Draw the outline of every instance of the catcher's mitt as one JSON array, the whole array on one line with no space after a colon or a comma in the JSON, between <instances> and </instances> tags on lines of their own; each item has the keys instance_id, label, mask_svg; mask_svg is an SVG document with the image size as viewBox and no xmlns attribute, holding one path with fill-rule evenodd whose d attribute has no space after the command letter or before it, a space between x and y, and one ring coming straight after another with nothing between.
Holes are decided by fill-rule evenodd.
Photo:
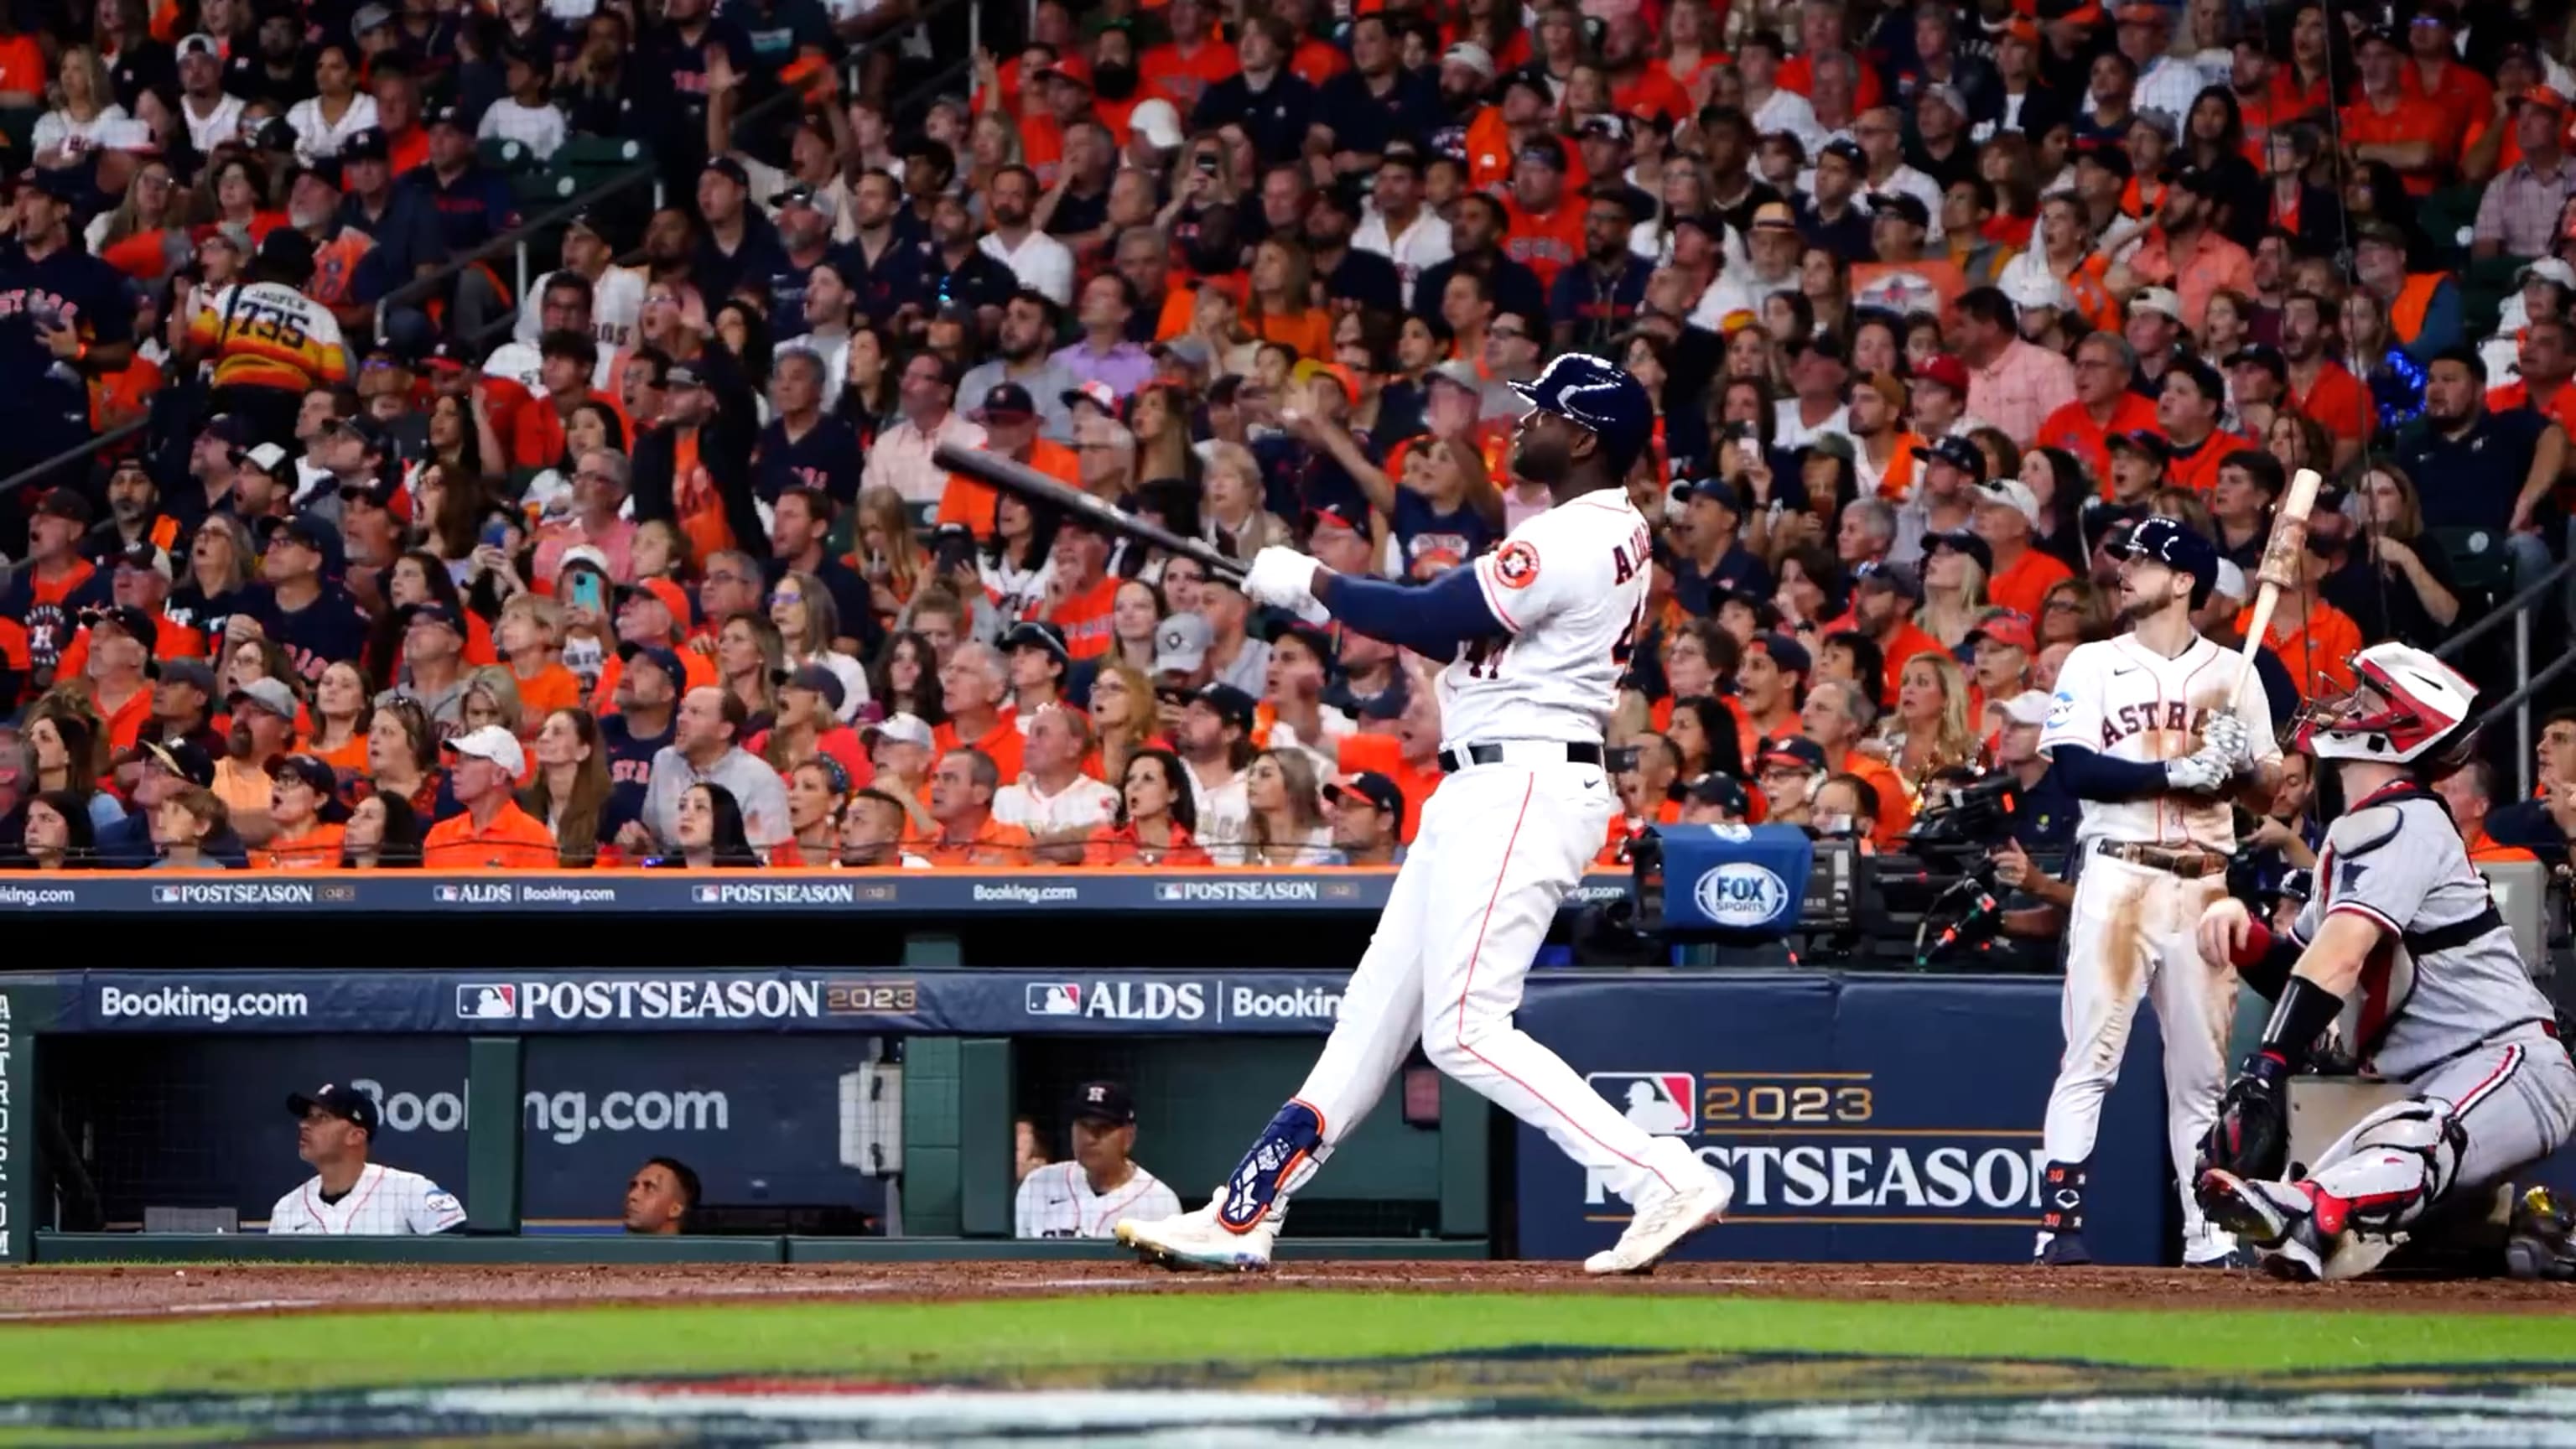
<instances>
[{"instance_id":1,"label":"catcher's mitt","mask_svg":"<svg viewBox=\"0 0 2576 1449\"><path fill-rule=\"evenodd\" d=\"M2279 1057L2259 1052L2250 1057L2221 1098L2216 1118L2200 1149L2200 1169L2220 1168L2251 1181L2280 1180L2287 1168L2288 1134L2286 1086L2287 1066Z\"/></svg>"}]
</instances>

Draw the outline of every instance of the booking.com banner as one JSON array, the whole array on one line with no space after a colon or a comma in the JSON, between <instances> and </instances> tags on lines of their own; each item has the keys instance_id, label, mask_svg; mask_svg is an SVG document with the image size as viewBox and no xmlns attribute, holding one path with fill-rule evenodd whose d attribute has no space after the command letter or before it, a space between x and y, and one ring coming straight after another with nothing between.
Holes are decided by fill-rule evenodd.
<instances>
[{"instance_id":1,"label":"booking.com banner","mask_svg":"<svg viewBox=\"0 0 2576 1449\"><path fill-rule=\"evenodd\" d=\"M831 1035L788 1039L702 1036L681 1038L540 1037L527 1043L522 1100L524 1213L535 1231L552 1224L614 1226L631 1173L650 1156L674 1156L699 1172L708 1202L728 1204L830 1204L882 1211L883 1182L843 1163L844 1143L859 1137L862 1095L847 1088L873 1055L865 1036ZM139 1223L145 1207L233 1207L246 1225L265 1221L274 1203L312 1174L296 1155L296 1124L284 1108L287 1095L338 1082L374 1097L383 1121L373 1160L424 1174L455 1192L465 1188L466 1044L462 1037L178 1037L130 1043L94 1038L61 1049L57 1096L95 1152L93 1172L110 1223Z\"/></svg>"},{"instance_id":2,"label":"booking.com banner","mask_svg":"<svg viewBox=\"0 0 2576 1449\"><path fill-rule=\"evenodd\" d=\"M862 1032L1001 1035L1060 1032L1321 1034L1334 1023L1347 973L1268 972L1235 976L1206 972L782 970L627 974L531 974L350 971L153 973L101 971L31 978L60 987L61 1013L41 1029L67 1032L518 1034L573 1032Z\"/></svg>"},{"instance_id":3,"label":"booking.com banner","mask_svg":"<svg viewBox=\"0 0 2576 1449\"><path fill-rule=\"evenodd\" d=\"M1750 972L1716 978L1562 974L1529 995L1518 1021L1648 1132L1683 1139L1736 1189L1726 1223L1686 1248L1687 1258L1786 1261L2021 1261L2030 1255L2042 1206L2040 1126L2060 1052L2059 981L2039 978L1875 977ZM2132 1032L2124 1074L2106 1102L2086 1200L2087 1242L2098 1259L2121 1264L2162 1263L2169 1203L2158 1032L2145 1011ZM1576 1260L1612 1243L1628 1222L1628 1206L1526 1125L1516 1143L1521 1256Z\"/></svg>"}]
</instances>

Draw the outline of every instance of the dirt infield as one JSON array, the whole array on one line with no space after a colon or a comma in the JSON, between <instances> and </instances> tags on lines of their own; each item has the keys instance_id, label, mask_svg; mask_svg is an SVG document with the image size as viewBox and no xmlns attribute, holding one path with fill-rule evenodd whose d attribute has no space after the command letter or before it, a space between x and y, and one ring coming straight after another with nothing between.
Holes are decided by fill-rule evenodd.
<instances>
[{"instance_id":1,"label":"dirt infield","mask_svg":"<svg viewBox=\"0 0 2576 1449\"><path fill-rule=\"evenodd\" d=\"M2021 1266L1670 1264L1648 1279L1585 1278L1571 1263L1289 1262L1258 1276L1172 1273L1121 1262L801 1265L471 1266L208 1265L33 1268L0 1275L0 1322L218 1314L679 1302L882 1299L920 1301L1095 1293L1257 1292L1278 1289L1704 1294L1825 1300L2035 1304L2077 1308L2332 1307L2397 1312L2565 1312L2576 1303L2576 1287L2503 1281L2398 1281L2293 1286L2244 1272L2096 1268L2043 1270Z\"/></svg>"}]
</instances>

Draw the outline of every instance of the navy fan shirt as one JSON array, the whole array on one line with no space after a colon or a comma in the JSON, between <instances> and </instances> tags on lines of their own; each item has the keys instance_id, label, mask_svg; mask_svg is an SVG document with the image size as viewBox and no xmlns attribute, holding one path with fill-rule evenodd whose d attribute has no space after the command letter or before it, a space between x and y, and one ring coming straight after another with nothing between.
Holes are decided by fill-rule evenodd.
<instances>
[{"instance_id":1,"label":"navy fan shirt","mask_svg":"<svg viewBox=\"0 0 2576 1449\"><path fill-rule=\"evenodd\" d=\"M60 368L37 332L36 318L43 314L78 326L84 339L96 347L130 342L134 309L123 275L73 242L32 262L14 241L0 251L0 410L12 427L54 433L89 431L89 401L85 380ZM23 450L25 432L12 441Z\"/></svg>"},{"instance_id":2,"label":"navy fan shirt","mask_svg":"<svg viewBox=\"0 0 2576 1449\"><path fill-rule=\"evenodd\" d=\"M326 582L314 602L299 610L289 611L279 608L272 596L263 600L262 628L284 650L296 675L309 687L317 684L330 663L359 660L372 633L369 617L356 600L337 584Z\"/></svg>"},{"instance_id":3,"label":"navy fan shirt","mask_svg":"<svg viewBox=\"0 0 2576 1449\"><path fill-rule=\"evenodd\" d=\"M785 488L808 487L821 490L844 508L855 504L864 460L857 433L849 422L828 412L802 438L790 440L783 420L773 420L762 432L752 481L761 500L774 503Z\"/></svg>"}]
</instances>

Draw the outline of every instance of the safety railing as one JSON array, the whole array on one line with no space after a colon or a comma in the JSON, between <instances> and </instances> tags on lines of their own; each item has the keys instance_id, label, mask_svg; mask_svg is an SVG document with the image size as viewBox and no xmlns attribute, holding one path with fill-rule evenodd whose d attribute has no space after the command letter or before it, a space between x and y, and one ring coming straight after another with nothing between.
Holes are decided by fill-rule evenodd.
<instances>
[{"instance_id":1,"label":"safety railing","mask_svg":"<svg viewBox=\"0 0 2576 1449\"><path fill-rule=\"evenodd\" d=\"M2531 701L2539 691L2576 664L2576 649L2570 649L2535 673L2532 667L2533 611L2552 598L2567 595L2571 571L2576 571L2576 557L2561 562L2476 622L2444 642L2433 652L2447 662L2456 662L2470 646L2499 628L2511 626L2513 647L2513 677L2519 682L2514 690L2485 709L2476 721L2478 729L2490 728L2510 712L2515 722L2516 742L2517 799L2532 794L2534 759L2532 739Z\"/></svg>"},{"instance_id":2,"label":"safety railing","mask_svg":"<svg viewBox=\"0 0 2576 1449\"><path fill-rule=\"evenodd\" d=\"M639 185L649 184L654 188L656 208L662 203L663 185L658 166L647 154L647 159L501 235L451 260L436 270L385 294L375 305L374 321L376 336L384 336L392 310L436 296L464 272L507 253L514 258L514 300L524 302L530 282L530 245L535 237Z\"/></svg>"}]
</instances>

